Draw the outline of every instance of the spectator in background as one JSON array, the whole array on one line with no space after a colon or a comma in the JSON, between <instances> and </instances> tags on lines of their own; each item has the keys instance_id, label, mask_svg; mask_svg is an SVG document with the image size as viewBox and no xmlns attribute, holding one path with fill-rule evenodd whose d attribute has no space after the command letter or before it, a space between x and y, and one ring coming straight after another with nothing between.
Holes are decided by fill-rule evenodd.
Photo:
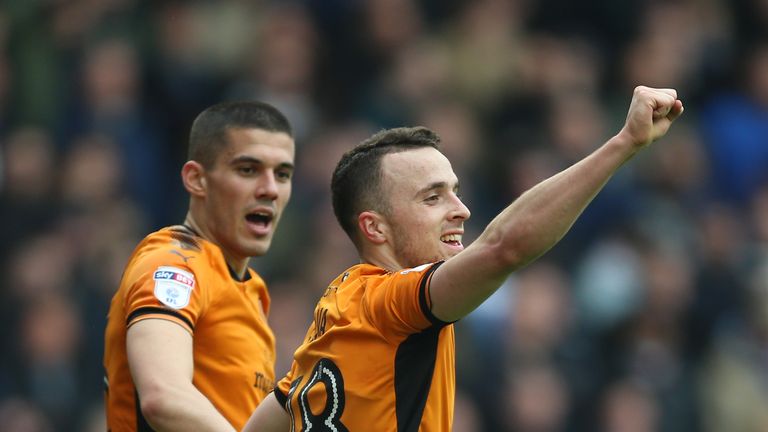
<instances>
[{"instance_id":1,"label":"spectator in background","mask_svg":"<svg viewBox=\"0 0 768 432\"><path fill-rule=\"evenodd\" d=\"M747 51L741 73L741 84L736 89L716 96L707 101L701 112L702 134L708 154L712 162L711 186L717 198L742 208L746 207L751 197L763 183L768 182L767 170L768 164L768 41L764 40L752 44Z\"/></svg>"},{"instance_id":2,"label":"spectator in background","mask_svg":"<svg viewBox=\"0 0 768 432\"><path fill-rule=\"evenodd\" d=\"M0 405L0 422L6 430L17 432L53 432L56 430L42 412L34 405L20 399L5 399Z\"/></svg>"},{"instance_id":3,"label":"spectator in background","mask_svg":"<svg viewBox=\"0 0 768 432\"><path fill-rule=\"evenodd\" d=\"M505 413L503 430L526 432L557 432L563 430L565 426L571 402L565 381L557 369L546 362L533 362L528 364L519 364L513 371L513 376L508 378L503 392L501 412Z\"/></svg>"},{"instance_id":4,"label":"spectator in background","mask_svg":"<svg viewBox=\"0 0 768 432\"><path fill-rule=\"evenodd\" d=\"M28 303L24 309L22 318L21 337L19 351L28 371L24 379L24 384L30 397L56 424L65 429L73 430L79 422L78 414L85 390L82 386L86 384L80 380L80 351L83 344L82 318L72 298L67 295L65 290L38 295L34 302Z\"/></svg>"},{"instance_id":5,"label":"spectator in background","mask_svg":"<svg viewBox=\"0 0 768 432\"><path fill-rule=\"evenodd\" d=\"M114 432L142 429L213 431L240 430L250 414L270 390L274 382L275 340L267 321L271 301L263 281L248 265L251 257L265 254L290 195L294 161L294 142L290 125L282 113L270 105L258 102L234 102L215 105L202 112L191 126L189 160L182 168L182 180L190 196L189 211L183 224L165 228L146 237L131 256L110 308L105 338L107 428Z\"/></svg>"},{"instance_id":6,"label":"spectator in background","mask_svg":"<svg viewBox=\"0 0 768 432\"><path fill-rule=\"evenodd\" d=\"M3 347L5 365L10 375L0 374L0 392L25 395L51 423L64 430L71 430L78 421L79 410L84 402L89 389L95 382L87 383L80 380L84 375L80 365L84 357L81 348L83 324L73 289L74 263L76 259L76 248L60 228L56 227L29 238L11 252L4 281L9 289L3 300L4 318L8 320L9 337Z\"/></svg>"},{"instance_id":7,"label":"spectator in background","mask_svg":"<svg viewBox=\"0 0 768 432\"><path fill-rule=\"evenodd\" d=\"M0 218L3 222L0 226L0 243L4 245L5 249L0 250L0 261L5 259L4 253L35 232L51 223L50 214L59 212L55 197L56 172L54 168L57 156L50 134L45 129L34 127L18 128L5 139L2 155L2 174L3 180L0 186Z\"/></svg>"},{"instance_id":8,"label":"spectator in background","mask_svg":"<svg viewBox=\"0 0 768 432\"><path fill-rule=\"evenodd\" d=\"M698 380L699 395L702 401L703 411L703 430L707 432L726 430L734 432L763 432L768 430L768 414L765 409L768 404L768 379L766 365L766 355L768 348L768 263L764 260L750 272L749 278L750 284L746 303L747 315L733 319L720 327L714 346L707 357Z\"/></svg>"},{"instance_id":9,"label":"spectator in background","mask_svg":"<svg viewBox=\"0 0 768 432\"><path fill-rule=\"evenodd\" d=\"M313 103L317 70L318 53L316 31L309 15L303 7L289 3L273 7L268 10L258 33L253 36L257 43L247 48L255 53L248 56L249 60L244 66L245 74L229 88L229 98L247 98L267 101L277 107L291 119L297 141L304 142L310 135L309 131L314 127L320 114Z\"/></svg>"},{"instance_id":10,"label":"spectator in background","mask_svg":"<svg viewBox=\"0 0 768 432\"><path fill-rule=\"evenodd\" d=\"M176 208L166 188L172 178L168 170L162 169L168 157L165 146L161 145L164 139L153 109L145 107L141 97L144 84L137 48L129 40L114 38L99 41L88 47L80 73L83 94L73 99L59 127L61 140L69 145L85 136L101 135L115 144L121 168L128 172L142 174L126 176L122 186L131 198L148 211L152 226L159 226L161 221L169 219L168 211Z\"/></svg>"},{"instance_id":11,"label":"spectator in background","mask_svg":"<svg viewBox=\"0 0 768 432\"><path fill-rule=\"evenodd\" d=\"M599 431L604 432L655 432L659 430L659 420L660 410L652 393L640 385L630 380L623 381L619 380L611 384L605 393L599 408Z\"/></svg>"}]
</instances>

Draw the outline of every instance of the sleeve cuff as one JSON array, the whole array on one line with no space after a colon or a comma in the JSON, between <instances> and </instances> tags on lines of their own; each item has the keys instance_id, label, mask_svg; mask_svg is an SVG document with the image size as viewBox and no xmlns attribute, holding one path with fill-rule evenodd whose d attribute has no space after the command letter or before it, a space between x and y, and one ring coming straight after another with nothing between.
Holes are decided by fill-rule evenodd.
<instances>
[{"instance_id":1,"label":"sleeve cuff","mask_svg":"<svg viewBox=\"0 0 768 432\"><path fill-rule=\"evenodd\" d=\"M441 328L452 323L450 322L443 321L438 318L432 313L431 308L432 303L429 289L433 272L445 262L441 261L436 263L427 269L421 280L419 288L419 302L422 312L427 319L432 323L433 327Z\"/></svg>"}]
</instances>

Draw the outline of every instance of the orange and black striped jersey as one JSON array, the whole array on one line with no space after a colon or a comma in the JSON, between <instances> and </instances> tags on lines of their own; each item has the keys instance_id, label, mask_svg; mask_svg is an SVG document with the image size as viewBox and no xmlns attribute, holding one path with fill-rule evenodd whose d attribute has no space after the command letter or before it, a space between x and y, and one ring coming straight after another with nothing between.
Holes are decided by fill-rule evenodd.
<instances>
[{"instance_id":1,"label":"orange and black striped jersey","mask_svg":"<svg viewBox=\"0 0 768 432\"><path fill-rule=\"evenodd\" d=\"M452 422L455 385L454 342L454 326L432 316L429 289L432 272L441 264L436 263L396 272L389 272L373 265L363 264L350 268L330 284L316 306L314 320L302 344L295 353L291 370L275 387L275 396L289 413L294 431L420 431L425 432L450 431Z\"/></svg>"},{"instance_id":2,"label":"orange and black striped jersey","mask_svg":"<svg viewBox=\"0 0 768 432\"><path fill-rule=\"evenodd\" d=\"M232 425L239 429L243 427L252 412L274 386L275 339L267 321L270 299L263 280L250 268L244 280L239 280L229 268L219 247L201 238L185 226L174 226L162 229L146 237L135 249L124 272L120 286L111 302L105 336L106 404L108 429L114 432L151 430L141 414L138 398L130 372L126 352L126 331L132 324L145 319L160 319L172 321L187 330L193 337L194 384Z\"/></svg>"}]
</instances>

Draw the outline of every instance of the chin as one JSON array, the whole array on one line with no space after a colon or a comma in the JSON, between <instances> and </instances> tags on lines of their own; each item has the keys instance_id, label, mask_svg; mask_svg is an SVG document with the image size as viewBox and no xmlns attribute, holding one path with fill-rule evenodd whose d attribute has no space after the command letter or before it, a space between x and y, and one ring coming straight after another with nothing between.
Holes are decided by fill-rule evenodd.
<instances>
[{"instance_id":1,"label":"chin","mask_svg":"<svg viewBox=\"0 0 768 432\"><path fill-rule=\"evenodd\" d=\"M265 255L268 251L271 245L271 241L263 241L258 243L252 242L247 243L249 244L244 245L243 249L247 255L247 256L252 257L257 257Z\"/></svg>"}]
</instances>

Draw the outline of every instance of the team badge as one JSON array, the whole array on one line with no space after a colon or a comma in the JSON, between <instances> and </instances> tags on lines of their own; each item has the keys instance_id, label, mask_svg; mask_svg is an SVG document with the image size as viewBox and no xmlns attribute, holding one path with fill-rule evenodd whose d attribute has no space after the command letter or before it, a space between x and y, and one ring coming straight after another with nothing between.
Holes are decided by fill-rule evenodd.
<instances>
[{"instance_id":1,"label":"team badge","mask_svg":"<svg viewBox=\"0 0 768 432\"><path fill-rule=\"evenodd\" d=\"M154 293L155 297L167 306L176 309L180 309L188 305L195 282L194 275L186 271L175 267L165 266L160 266L154 273L153 278L155 282Z\"/></svg>"}]
</instances>

